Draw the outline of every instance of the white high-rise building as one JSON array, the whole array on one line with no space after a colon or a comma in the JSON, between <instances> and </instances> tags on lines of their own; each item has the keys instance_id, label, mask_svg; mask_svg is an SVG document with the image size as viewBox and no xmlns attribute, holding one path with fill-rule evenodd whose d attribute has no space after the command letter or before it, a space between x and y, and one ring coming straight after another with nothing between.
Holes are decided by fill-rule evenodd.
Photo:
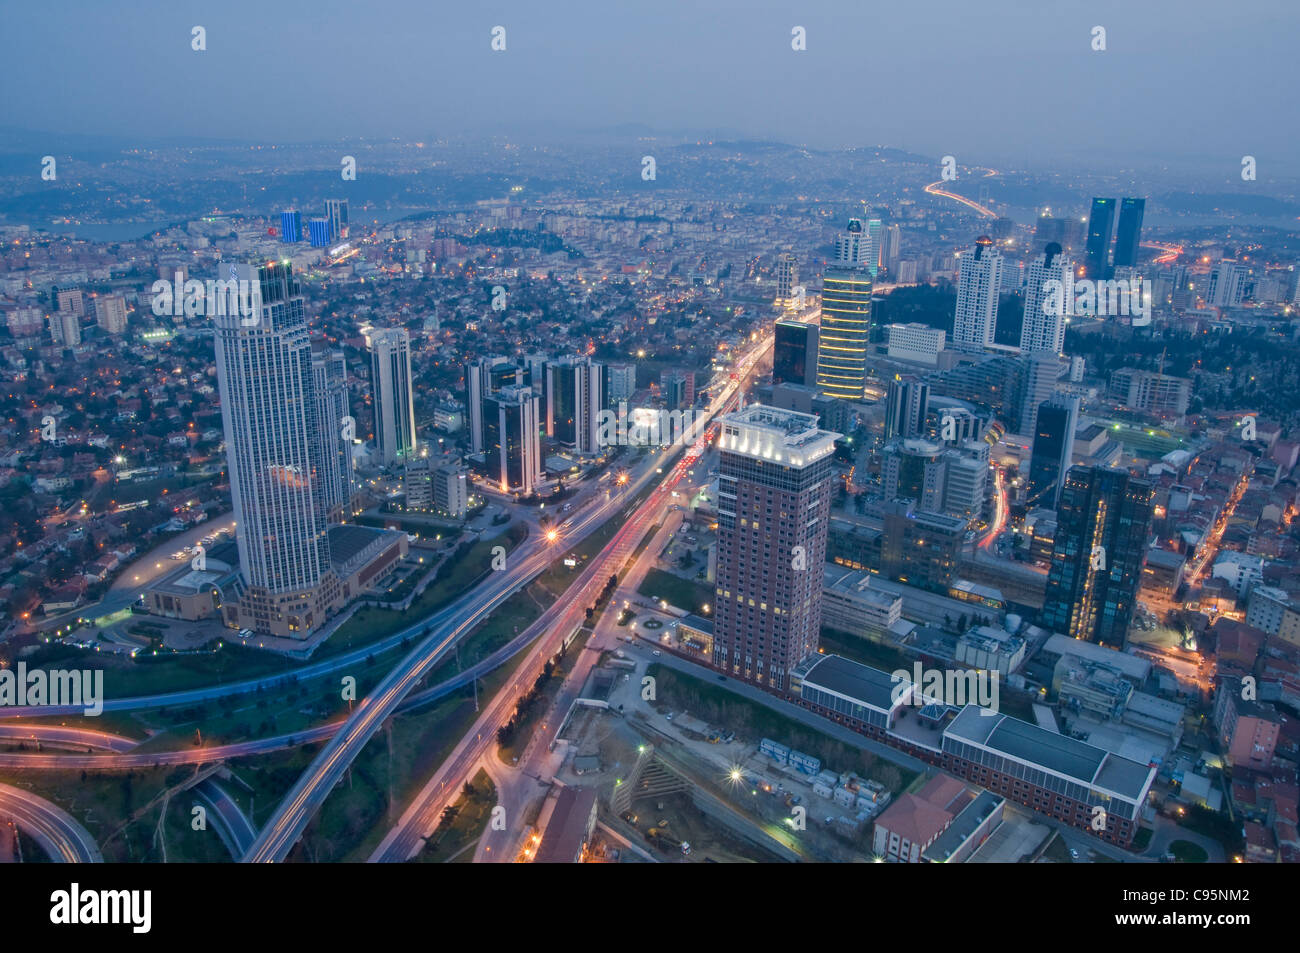
<instances>
[{"instance_id":1,"label":"white high-rise building","mask_svg":"<svg viewBox=\"0 0 1300 953\"><path fill-rule=\"evenodd\" d=\"M127 315L125 298L120 295L100 295L94 299L97 326L109 334L119 335L125 332L127 324Z\"/></svg>"},{"instance_id":2,"label":"white high-rise building","mask_svg":"<svg viewBox=\"0 0 1300 953\"><path fill-rule=\"evenodd\" d=\"M54 344L75 347L82 343L82 335L79 317L76 312L69 310L61 310L49 315L51 337Z\"/></svg>"},{"instance_id":3,"label":"white high-rise building","mask_svg":"<svg viewBox=\"0 0 1300 953\"><path fill-rule=\"evenodd\" d=\"M799 281L797 260L792 253L783 253L778 257L776 265L776 281L777 285L776 298L776 304L785 305L793 301L795 297L795 288Z\"/></svg>"},{"instance_id":4,"label":"white high-rise building","mask_svg":"<svg viewBox=\"0 0 1300 953\"><path fill-rule=\"evenodd\" d=\"M1024 308L1020 344L1021 352L1058 354L1063 350L1066 324L1066 288L1072 280L1073 261L1063 253L1059 244L1054 242L1047 245L1044 253L1029 263L1024 294ZM1056 282L1056 291L1053 295L1049 281Z\"/></svg>"},{"instance_id":5,"label":"white high-rise building","mask_svg":"<svg viewBox=\"0 0 1300 953\"><path fill-rule=\"evenodd\" d=\"M887 354L892 359L910 361L936 365L938 361L938 356L945 346L946 332L941 329L935 329L923 324L915 323L893 324L887 326Z\"/></svg>"},{"instance_id":6,"label":"white high-rise building","mask_svg":"<svg viewBox=\"0 0 1300 953\"><path fill-rule=\"evenodd\" d=\"M1231 260L1223 260L1214 266L1209 275L1205 300L1207 304L1217 307L1228 307L1240 305L1244 298L1246 282L1249 276L1249 270L1247 266Z\"/></svg>"},{"instance_id":7,"label":"white high-rise building","mask_svg":"<svg viewBox=\"0 0 1300 953\"><path fill-rule=\"evenodd\" d=\"M375 440L379 459L383 465L390 466L414 458L418 449L414 413L409 332L404 328L373 329L368 337L372 361L372 393L375 421Z\"/></svg>"},{"instance_id":8,"label":"white high-rise building","mask_svg":"<svg viewBox=\"0 0 1300 953\"><path fill-rule=\"evenodd\" d=\"M854 218L849 220L845 229L836 238L836 264L857 267L867 265L869 261L870 245L870 235L865 231L861 220Z\"/></svg>"},{"instance_id":9,"label":"white high-rise building","mask_svg":"<svg viewBox=\"0 0 1300 953\"><path fill-rule=\"evenodd\" d=\"M322 583L332 578L327 532L325 494L313 474L317 456L312 352L299 285L289 264L246 265L222 263L220 277L250 282L252 310L245 316L234 298L214 315L216 364L241 571L246 587L238 615L260 631L301 637L324 621L325 608L335 596Z\"/></svg>"},{"instance_id":10,"label":"white high-rise building","mask_svg":"<svg viewBox=\"0 0 1300 953\"><path fill-rule=\"evenodd\" d=\"M980 236L970 251L960 257L958 264L958 285L953 338L954 347L960 350L978 352L994 343L1003 257L995 250L991 237Z\"/></svg>"}]
</instances>

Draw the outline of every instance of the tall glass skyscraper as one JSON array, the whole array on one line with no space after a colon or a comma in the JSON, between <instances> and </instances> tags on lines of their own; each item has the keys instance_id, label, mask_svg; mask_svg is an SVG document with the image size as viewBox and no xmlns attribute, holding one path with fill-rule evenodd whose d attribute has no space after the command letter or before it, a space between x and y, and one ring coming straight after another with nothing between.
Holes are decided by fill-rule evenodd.
<instances>
[{"instance_id":1,"label":"tall glass skyscraper","mask_svg":"<svg viewBox=\"0 0 1300 953\"><path fill-rule=\"evenodd\" d=\"M1030 464L1027 503L1055 509L1059 502L1063 476L1071 466L1075 433L1078 421L1079 400L1077 396L1059 395L1041 403L1038 411Z\"/></svg>"},{"instance_id":2,"label":"tall glass skyscraper","mask_svg":"<svg viewBox=\"0 0 1300 953\"><path fill-rule=\"evenodd\" d=\"M1127 472L1094 467L1073 467L1066 474L1060 498L1057 528L1040 624L1070 637L1123 649L1144 566L1153 512L1154 488L1148 481L1131 478Z\"/></svg>"},{"instance_id":3,"label":"tall glass skyscraper","mask_svg":"<svg viewBox=\"0 0 1300 953\"><path fill-rule=\"evenodd\" d=\"M1085 264L1086 278L1094 280L1104 279L1108 277L1110 245L1116 210L1116 200L1112 198L1102 198L1094 197L1092 201L1085 251Z\"/></svg>"},{"instance_id":4,"label":"tall glass skyscraper","mask_svg":"<svg viewBox=\"0 0 1300 953\"><path fill-rule=\"evenodd\" d=\"M372 330L368 336L372 362L372 390L374 406L376 445L381 462L386 466L407 462L415 457L417 449L410 356L410 335L404 327Z\"/></svg>"},{"instance_id":5,"label":"tall glass skyscraper","mask_svg":"<svg viewBox=\"0 0 1300 953\"><path fill-rule=\"evenodd\" d=\"M296 243L302 240L302 224L300 211L293 209L281 211L281 240L285 243Z\"/></svg>"},{"instance_id":6,"label":"tall glass skyscraper","mask_svg":"<svg viewBox=\"0 0 1300 953\"><path fill-rule=\"evenodd\" d=\"M333 578L326 529L326 492L319 481L318 414L311 347L299 284L287 262L256 265L222 263L220 279L250 282L252 314L240 314L237 307L220 308L214 317L216 363L242 577L246 586L247 618L261 631L289 634L306 632L323 621L322 581Z\"/></svg>"},{"instance_id":7,"label":"tall glass skyscraper","mask_svg":"<svg viewBox=\"0 0 1300 953\"><path fill-rule=\"evenodd\" d=\"M773 370L773 383L790 383L812 387L816 382L818 351L818 326L785 319L778 319L775 323Z\"/></svg>"},{"instance_id":8,"label":"tall glass skyscraper","mask_svg":"<svg viewBox=\"0 0 1300 953\"><path fill-rule=\"evenodd\" d=\"M1145 199L1125 197L1122 201L1120 207L1113 263L1115 267L1131 267L1137 264L1145 206Z\"/></svg>"},{"instance_id":9,"label":"tall glass skyscraper","mask_svg":"<svg viewBox=\"0 0 1300 953\"><path fill-rule=\"evenodd\" d=\"M317 338L312 340L312 367L318 438L317 445L318 458L315 467L317 482L321 489L327 514L332 521L344 521L353 488L352 442L344 436L344 418L349 416L348 396L345 384L346 370L343 351L329 349L324 340Z\"/></svg>"},{"instance_id":10,"label":"tall glass skyscraper","mask_svg":"<svg viewBox=\"0 0 1300 953\"><path fill-rule=\"evenodd\" d=\"M865 234L860 220L851 219L843 233L837 237L837 262L826 267L823 277L822 314L818 343L817 386L826 396L853 401L862 400L865 394L871 321L872 278L867 265L869 236Z\"/></svg>"},{"instance_id":11,"label":"tall glass skyscraper","mask_svg":"<svg viewBox=\"0 0 1300 953\"><path fill-rule=\"evenodd\" d=\"M336 241L347 238L349 234L349 222L348 203L347 199L326 199L326 218L328 225L330 241Z\"/></svg>"}]
</instances>

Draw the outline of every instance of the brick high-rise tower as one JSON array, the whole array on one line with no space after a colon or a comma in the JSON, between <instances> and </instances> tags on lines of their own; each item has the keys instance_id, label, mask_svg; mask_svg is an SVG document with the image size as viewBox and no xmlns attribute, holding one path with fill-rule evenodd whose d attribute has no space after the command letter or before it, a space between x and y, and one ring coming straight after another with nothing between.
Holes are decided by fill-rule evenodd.
<instances>
[{"instance_id":1,"label":"brick high-rise tower","mask_svg":"<svg viewBox=\"0 0 1300 953\"><path fill-rule=\"evenodd\" d=\"M788 672L818 647L825 552L833 475L831 459L838 434L819 429L817 416L757 404L723 417L720 441L719 522L713 666L744 680L782 691L788 687Z\"/></svg>"}]
</instances>

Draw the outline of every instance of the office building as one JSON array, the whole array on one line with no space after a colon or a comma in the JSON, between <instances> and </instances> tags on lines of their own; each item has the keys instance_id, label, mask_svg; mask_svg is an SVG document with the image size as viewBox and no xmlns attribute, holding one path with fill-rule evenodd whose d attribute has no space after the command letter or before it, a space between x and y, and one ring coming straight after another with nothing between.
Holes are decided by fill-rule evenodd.
<instances>
[{"instance_id":1,"label":"office building","mask_svg":"<svg viewBox=\"0 0 1300 953\"><path fill-rule=\"evenodd\" d=\"M1246 288L1250 275L1249 267L1232 260L1223 260L1214 265L1209 274L1207 288L1204 298L1207 305L1220 308L1240 306L1245 299Z\"/></svg>"},{"instance_id":2,"label":"office building","mask_svg":"<svg viewBox=\"0 0 1300 953\"><path fill-rule=\"evenodd\" d=\"M409 332L404 328L373 329L369 335L372 374L371 378L376 448L379 461L385 466L397 465L415 457L418 450L414 411Z\"/></svg>"},{"instance_id":3,"label":"office building","mask_svg":"<svg viewBox=\"0 0 1300 953\"><path fill-rule=\"evenodd\" d=\"M861 220L853 218L848 221L845 229L836 236L835 245L836 252L835 265L848 267L864 267L869 264L870 236L864 229Z\"/></svg>"},{"instance_id":4,"label":"office building","mask_svg":"<svg viewBox=\"0 0 1300 953\"><path fill-rule=\"evenodd\" d=\"M295 209L281 211L281 219L280 236L283 243L297 243L301 241L302 235L302 222L301 213Z\"/></svg>"},{"instance_id":5,"label":"office building","mask_svg":"<svg viewBox=\"0 0 1300 953\"><path fill-rule=\"evenodd\" d=\"M341 350L330 350L323 339L313 337L311 354L317 438L314 447L316 454L315 471L327 517L332 523L346 520L353 491L353 474L352 439L346 438L344 418L350 417L344 354Z\"/></svg>"},{"instance_id":6,"label":"office building","mask_svg":"<svg viewBox=\"0 0 1300 953\"><path fill-rule=\"evenodd\" d=\"M309 242L312 247L325 248L331 244L330 225L329 220L324 218L314 218L309 220L308 226Z\"/></svg>"},{"instance_id":7,"label":"office building","mask_svg":"<svg viewBox=\"0 0 1300 953\"><path fill-rule=\"evenodd\" d=\"M956 578L961 549L967 528L967 520L914 506L910 500L894 500L885 502L881 550L880 572L884 577L934 592L946 592Z\"/></svg>"},{"instance_id":8,"label":"office building","mask_svg":"<svg viewBox=\"0 0 1300 953\"><path fill-rule=\"evenodd\" d=\"M477 359L465 366L467 424L469 432L471 454L485 451L484 434L484 400L504 386L525 386L527 372L505 356L496 355ZM544 384L540 379L533 382L535 391L544 395ZM544 376L544 364L542 370Z\"/></svg>"},{"instance_id":9,"label":"office building","mask_svg":"<svg viewBox=\"0 0 1300 953\"><path fill-rule=\"evenodd\" d=\"M1040 256L1029 263L1024 294L1024 307L1020 343L1021 352L1027 354L1040 353L1059 354L1063 349L1067 314L1066 289L1073 281L1073 263L1069 257L1064 255L1059 244L1051 242Z\"/></svg>"},{"instance_id":10,"label":"office building","mask_svg":"<svg viewBox=\"0 0 1300 953\"><path fill-rule=\"evenodd\" d=\"M834 444L839 434L819 429L816 416L756 404L722 418L719 441L720 461L716 604L713 659L714 667L746 681L784 692L789 687L789 673L800 661L817 650L821 617L821 596L830 504Z\"/></svg>"},{"instance_id":11,"label":"office building","mask_svg":"<svg viewBox=\"0 0 1300 953\"><path fill-rule=\"evenodd\" d=\"M349 237L349 222L348 203L347 199L326 199L326 212L325 217L328 223L329 241L336 242Z\"/></svg>"},{"instance_id":12,"label":"office building","mask_svg":"<svg viewBox=\"0 0 1300 953\"><path fill-rule=\"evenodd\" d=\"M528 495L535 491L542 480L542 465L538 398L530 387L509 385L484 398L483 405L484 427L484 449L487 477L500 491Z\"/></svg>"},{"instance_id":13,"label":"office building","mask_svg":"<svg viewBox=\"0 0 1300 953\"><path fill-rule=\"evenodd\" d=\"M1093 197L1089 220L1084 259L1085 277L1092 280L1103 280L1109 277L1109 255L1117 204L1115 198L1103 198Z\"/></svg>"},{"instance_id":14,"label":"office building","mask_svg":"<svg viewBox=\"0 0 1300 953\"><path fill-rule=\"evenodd\" d=\"M546 433L548 437L582 454L598 454L599 412L606 406L601 393L603 376L600 365L586 356L571 355L549 363L546 367Z\"/></svg>"},{"instance_id":15,"label":"office building","mask_svg":"<svg viewBox=\"0 0 1300 953\"><path fill-rule=\"evenodd\" d=\"M55 291L57 308L61 312L69 312L81 318L86 315L84 294L82 290L78 288L59 290Z\"/></svg>"},{"instance_id":16,"label":"office building","mask_svg":"<svg viewBox=\"0 0 1300 953\"><path fill-rule=\"evenodd\" d=\"M635 393L636 389L636 369L634 364L606 364L603 368L607 406L615 406L621 401L630 401Z\"/></svg>"},{"instance_id":17,"label":"office building","mask_svg":"<svg viewBox=\"0 0 1300 953\"><path fill-rule=\"evenodd\" d=\"M1075 432L1078 424L1079 397L1059 395L1042 403L1038 411L1030 464L1026 505L1055 509L1059 502L1063 475L1070 469L1073 453Z\"/></svg>"},{"instance_id":18,"label":"office building","mask_svg":"<svg viewBox=\"0 0 1300 953\"><path fill-rule=\"evenodd\" d=\"M904 439L891 442L883 451L883 487L885 501L904 499L914 501L918 509L937 512L942 509L944 492L945 460L943 445L920 439Z\"/></svg>"},{"instance_id":19,"label":"office building","mask_svg":"<svg viewBox=\"0 0 1300 953\"><path fill-rule=\"evenodd\" d=\"M879 266L881 262L881 245L882 223L881 219L870 219L867 226L868 242L867 265L873 281L877 279Z\"/></svg>"},{"instance_id":20,"label":"office building","mask_svg":"<svg viewBox=\"0 0 1300 953\"><path fill-rule=\"evenodd\" d=\"M775 321L775 334L773 360L773 382L777 384L786 383L815 386L818 354L819 328L815 325L784 319Z\"/></svg>"},{"instance_id":21,"label":"office building","mask_svg":"<svg viewBox=\"0 0 1300 953\"><path fill-rule=\"evenodd\" d=\"M1128 408L1164 417L1180 417L1186 414L1191 398L1191 380L1142 369L1122 368L1112 372L1109 380L1108 395Z\"/></svg>"},{"instance_id":22,"label":"office building","mask_svg":"<svg viewBox=\"0 0 1300 953\"><path fill-rule=\"evenodd\" d=\"M1003 260L988 236L980 236L970 250L960 258L958 268L958 285L953 337L953 346L962 351L978 352L994 343Z\"/></svg>"},{"instance_id":23,"label":"office building","mask_svg":"<svg viewBox=\"0 0 1300 953\"><path fill-rule=\"evenodd\" d=\"M693 406L695 397L694 380L694 371L686 370L662 370L660 376L660 391L665 404L669 409L679 409Z\"/></svg>"},{"instance_id":24,"label":"office building","mask_svg":"<svg viewBox=\"0 0 1300 953\"><path fill-rule=\"evenodd\" d=\"M49 316L51 338L54 344L66 347L75 347L82 344L82 334L80 318L76 312L71 310L59 310Z\"/></svg>"},{"instance_id":25,"label":"office building","mask_svg":"<svg viewBox=\"0 0 1300 953\"><path fill-rule=\"evenodd\" d=\"M775 303L783 306L795 304L796 299L795 289L799 283L798 265L796 257L790 253L784 253L778 256L775 269L777 289Z\"/></svg>"},{"instance_id":26,"label":"office building","mask_svg":"<svg viewBox=\"0 0 1300 953\"><path fill-rule=\"evenodd\" d=\"M1120 206L1113 263L1116 268L1137 266L1141 239L1141 232L1145 208L1145 199L1127 197L1122 199Z\"/></svg>"},{"instance_id":27,"label":"office building","mask_svg":"<svg viewBox=\"0 0 1300 953\"><path fill-rule=\"evenodd\" d=\"M336 598L331 570L324 491L315 476L317 428L311 346L299 283L288 264L273 263L265 265L230 264L231 277L251 283L253 312L259 321L246 327L237 302L218 309L214 317L217 372L240 565L245 588L236 618L257 631L301 638L322 623L329 604Z\"/></svg>"},{"instance_id":28,"label":"office building","mask_svg":"<svg viewBox=\"0 0 1300 953\"><path fill-rule=\"evenodd\" d=\"M938 356L944 349L947 332L918 323L907 324L891 324L886 327L887 341L887 355L892 359L926 364L932 366L937 366Z\"/></svg>"},{"instance_id":29,"label":"office building","mask_svg":"<svg viewBox=\"0 0 1300 953\"><path fill-rule=\"evenodd\" d=\"M1071 637L1123 649L1145 561L1153 512L1154 488L1149 482L1132 478L1124 471L1075 466L1066 472L1058 509L1058 520L1040 625Z\"/></svg>"},{"instance_id":30,"label":"office building","mask_svg":"<svg viewBox=\"0 0 1300 953\"><path fill-rule=\"evenodd\" d=\"M885 227L881 233L881 248L879 258L880 264L891 277L891 280L895 280L901 251L901 231L897 224Z\"/></svg>"},{"instance_id":31,"label":"office building","mask_svg":"<svg viewBox=\"0 0 1300 953\"><path fill-rule=\"evenodd\" d=\"M886 401L885 440L918 437L922 435L928 407L929 384L914 376L903 377L896 375L889 381Z\"/></svg>"},{"instance_id":32,"label":"office building","mask_svg":"<svg viewBox=\"0 0 1300 953\"><path fill-rule=\"evenodd\" d=\"M860 401L865 396L866 380L866 365L870 344L872 281L865 267L850 265L827 266L823 277L822 316L818 339L817 385L825 395L845 400ZM840 238L846 249L854 248L857 238L850 232Z\"/></svg>"},{"instance_id":33,"label":"office building","mask_svg":"<svg viewBox=\"0 0 1300 953\"><path fill-rule=\"evenodd\" d=\"M1039 407L1054 395L1065 366L1055 354L1050 352L1036 352L1019 357L1021 368L1021 383L1017 433L1027 436L1035 434Z\"/></svg>"},{"instance_id":34,"label":"office building","mask_svg":"<svg viewBox=\"0 0 1300 953\"><path fill-rule=\"evenodd\" d=\"M120 335L125 332L127 325L127 314L125 298L120 295L99 295L94 301L96 316L96 323L99 328L111 335Z\"/></svg>"}]
</instances>

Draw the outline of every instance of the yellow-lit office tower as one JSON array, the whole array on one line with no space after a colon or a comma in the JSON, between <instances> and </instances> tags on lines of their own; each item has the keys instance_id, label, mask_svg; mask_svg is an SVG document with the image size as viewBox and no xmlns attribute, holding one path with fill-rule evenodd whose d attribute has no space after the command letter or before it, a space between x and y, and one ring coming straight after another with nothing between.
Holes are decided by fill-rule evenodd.
<instances>
[{"instance_id":1,"label":"yellow-lit office tower","mask_svg":"<svg viewBox=\"0 0 1300 953\"><path fill-rule=\"evenodd\" d=\"M837 240L838 261L827 265L823 276L822 313L818 350L817 387L825 396L856 401L864 398L867 373L866 369L870 335L872 282L863 254L867 245L861 220L851 219L844 234Z\"/></svg>"}]
</instances>

